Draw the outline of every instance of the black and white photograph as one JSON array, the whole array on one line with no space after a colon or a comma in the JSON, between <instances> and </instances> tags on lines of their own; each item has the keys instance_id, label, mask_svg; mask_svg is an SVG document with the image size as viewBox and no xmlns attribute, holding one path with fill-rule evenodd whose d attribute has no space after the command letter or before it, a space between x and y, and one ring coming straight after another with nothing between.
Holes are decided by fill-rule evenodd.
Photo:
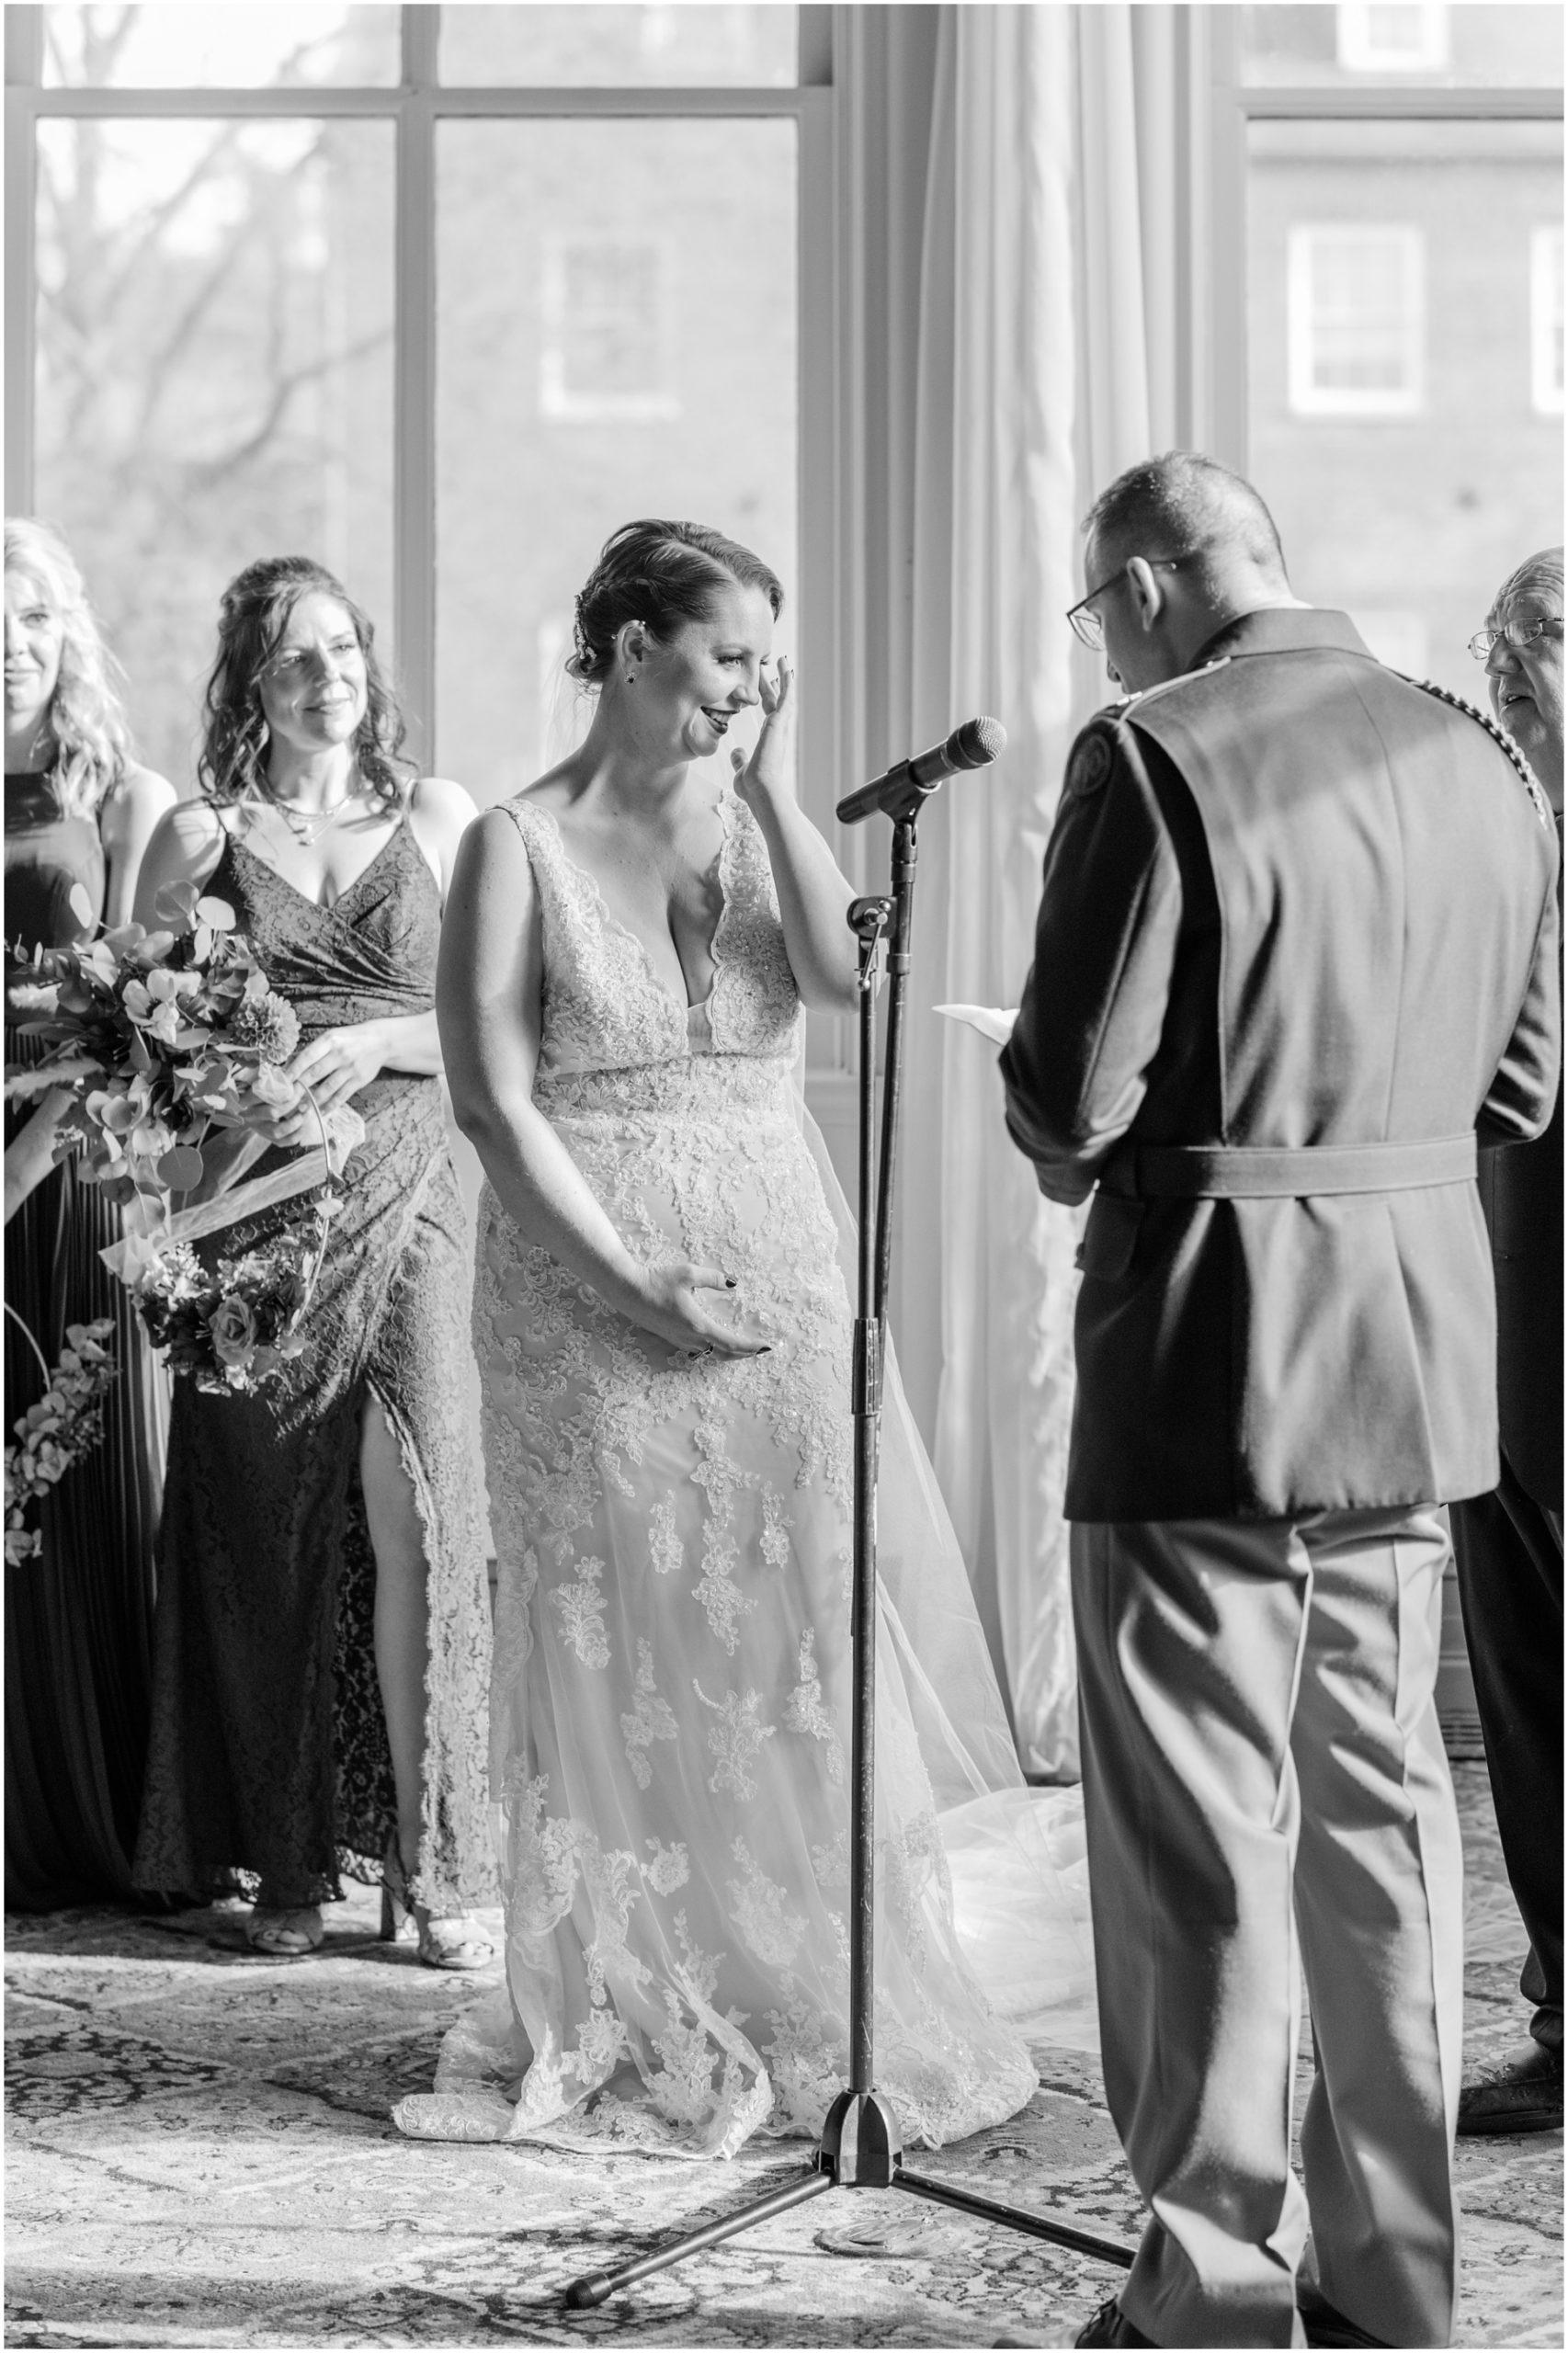
<instances>
[{"instance_id":1,"label":"black and white photograph","mask_svg":"<svg viewBox=\"0 0 1568 2353\"><path fill-rule=\"evenodd\" d=\"M5 2342L12 2347L1562 2347L1562 2266L1563 13L1556 1L5 0Z\"/></svg>"}]
</instances>

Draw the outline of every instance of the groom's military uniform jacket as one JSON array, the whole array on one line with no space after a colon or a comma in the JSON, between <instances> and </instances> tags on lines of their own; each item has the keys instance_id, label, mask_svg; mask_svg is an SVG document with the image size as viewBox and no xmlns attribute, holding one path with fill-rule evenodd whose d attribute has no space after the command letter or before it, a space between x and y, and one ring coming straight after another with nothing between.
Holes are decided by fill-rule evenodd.
<instances>
[{"instance_id":1,"label":"groom's military uniform jacket","mask_svg":"<svg viewBox=\"0 0 1568 2353\"><path fill-rule=\"evenodd\" d=\"M1498 1479L1494 1280L1475 1179L1475 1146L1531 1139L1550 1120L1558 1076L1556 836L1538 788L1489 720L1378 665L1343 614L1281 607L1230 623L1181 677L1101 714L1076 739L1047 854L1033 963L1003 1063L1009 1129L1049 1197L1073 1204L1095 1191L1084 1237L1075 1334L1078 1379L1065 1509L1080 1521L1255 1517L1402 1506L1478 1494Z\"/></svg>"}]
</instances>

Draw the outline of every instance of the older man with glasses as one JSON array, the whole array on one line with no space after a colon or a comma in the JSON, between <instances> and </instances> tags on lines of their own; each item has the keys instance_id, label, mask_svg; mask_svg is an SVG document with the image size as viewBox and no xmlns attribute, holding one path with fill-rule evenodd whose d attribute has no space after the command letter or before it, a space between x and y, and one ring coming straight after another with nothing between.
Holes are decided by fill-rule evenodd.
<instances>
[{"instance_id":1,"label":"older man with glasses","mask_svg":"<svg viewBox=\"0 0 1568 2353\"><path fill-rule=\"evenodd\" d=\"M1562 2124L1563 1718L1562 1601L1563 1406L1563 1125L1561 1090L1549 1129L1539 1141L1481 1155L1481 1188L1496 1278L1501 1478L1494 1492L1456 1505L1451 1514L1463 1613L1505 1862L1530 1944L1519 1985L1532 2007L1528 2037L1460 2092L1460 2134L1509 2134L1560 2130ZM1551 802L1561 836L1563 792L1563 550L1556 547L1533 555L1506 582L1470 651L1484 664L1492 710L1526 756Z\"/></svg>"},{"instance_id":2,"label":"older man with glasses","mask_svg":"<svg viewBox=\"0 0 1568 2353\"><path fill-rule=\"evenodd\" d=\"M1494 722L1379 665L1344 614L1308 608L1291 593L1273 522L1253 487L1209 459L1176 452L1123 475L1090 511L1076 627L1131 697L1090 723L1074 744L1046 858L1034 962L1003 1063L1009 1128L1053 1199L1094 1199L1084 1234L1068 1487L1091 1892L1107 2097L1151 2216L1127 2286L1077 2339L1084 2345L1268 2346L1448 2343L1457 2279L1451 2142L1460 2082L1462 1879L1458 1822L1434 1704L1447 1535L1438 1505L1495 1483L1492 1281L1476 1196L1476 1142L1533 1138L1548 1121L1558 1081L1557 845L1540 789ZM1300 1962L1305 1967L1319 2064L1301 2131L1304 2193L1290 2164ZM1296 2281L1310 2217L1318 2282Z\"/></svg>"}]
</instances>

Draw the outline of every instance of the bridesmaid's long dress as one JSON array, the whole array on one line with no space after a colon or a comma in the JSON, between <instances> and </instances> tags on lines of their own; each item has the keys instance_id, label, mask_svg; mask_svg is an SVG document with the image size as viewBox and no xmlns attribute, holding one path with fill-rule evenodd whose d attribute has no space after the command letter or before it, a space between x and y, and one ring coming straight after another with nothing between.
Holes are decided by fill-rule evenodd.
<instances>
[{"instance_id":1,"label":"bridesmaid's long dress","mask_svg":"<svg viewBox=\"0 0 1568 2353\"><path fill-rule=\"evenodd\" d=\"M413 1892L441 1915L489 1899L494 1884L486 1808L484 1711L489 1617L478 1438L468 1419L467 1249L437 1078L386 1071L354 1097L368 1133L348 1162L321 1280L306 1318L306 1350L256 1392L212 1395L176 1381L160 1545L153 1722L135 1881L146 1889L266 1889L268 1903L301 1906L337 1895L340 1872L374 1879L396 1824L395 1794L373 1655L374 1574L357 1466L365 1402L380 1399L415 1490L426 1547L429 1636L422 1835ZM229 903L275 987L294 1005L305 1040L327 1029L430 1009L440 916L439 893L406 819L330 909L303 896L242 844L229 840L207 892ZM309 1207L299 1199L201 1243L204 1256L231 1256L270 1238ZM257 1178L291 1155L278 1152L257 1163Z\"/></svg>"},{"instance_id":2,"label":"bridesmaid's long dress","mask_svg":"<svg viewBox=\"0 0 1568 2353\"><path fill-rule=\"evenodd\" d=\"M118 1376L106 1399L103 1443L74 1467L38 1507L43 1555L6 1572L6 1905L30 1913L128 1894L148 1724L157 1482L145 1411L142 1336L126 1290L102 1266L97 1251L119 1237L116 1213L68 1161L41 1182L6 1228L6 1297L53 1366L71 1324L111 1315ZM64 814L51 776L27 774L6 777L6 933L8 975L40 945L63 947L83 933L69 895L79 883L101 915L106 883L105 858L96 822ZM42 1375L30 1347L6 1318L6 1433L42 1392ZM39 1047L7 1026L6 1060L33 1061ZM6 1111L7 1142L31 1113L26 1105Z\"/></svg>"}]
</instances>

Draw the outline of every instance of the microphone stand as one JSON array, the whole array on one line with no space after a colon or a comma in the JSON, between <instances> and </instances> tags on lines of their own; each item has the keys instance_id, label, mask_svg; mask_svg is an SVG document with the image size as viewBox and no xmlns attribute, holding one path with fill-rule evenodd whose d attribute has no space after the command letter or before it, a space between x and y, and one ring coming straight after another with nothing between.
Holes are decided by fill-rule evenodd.
<instances>
[{"instance_id":1,"label":"microphone stand","mask_svg":"<svg viewBox=\"0 0 1568 2353\"><path fill-rule=\"evenodd\" d=\"M893 821L891 896L855 899L846 916L859 941L858 1274L851 1380L855 1428L853 1529L850 1884L850 2081L828 2110L818 2146L804 2173L650 2255L571 2282L562 2294L567 2309L586 2310L669 2266L833 2188L893 2188L1129 2269L1135 2253L1121 2243L978 2196L906 2167L897 2115L874 2081L874 1940L876 1588L876 1498L895 1165L900 1125L905 1001L910 967L918 812L931 789L909 783L887 810ZM877 1124L874 1011L876 964L885 937L889 993L879 1166L873 1160Z\"/></svg>"}]
</instances>

